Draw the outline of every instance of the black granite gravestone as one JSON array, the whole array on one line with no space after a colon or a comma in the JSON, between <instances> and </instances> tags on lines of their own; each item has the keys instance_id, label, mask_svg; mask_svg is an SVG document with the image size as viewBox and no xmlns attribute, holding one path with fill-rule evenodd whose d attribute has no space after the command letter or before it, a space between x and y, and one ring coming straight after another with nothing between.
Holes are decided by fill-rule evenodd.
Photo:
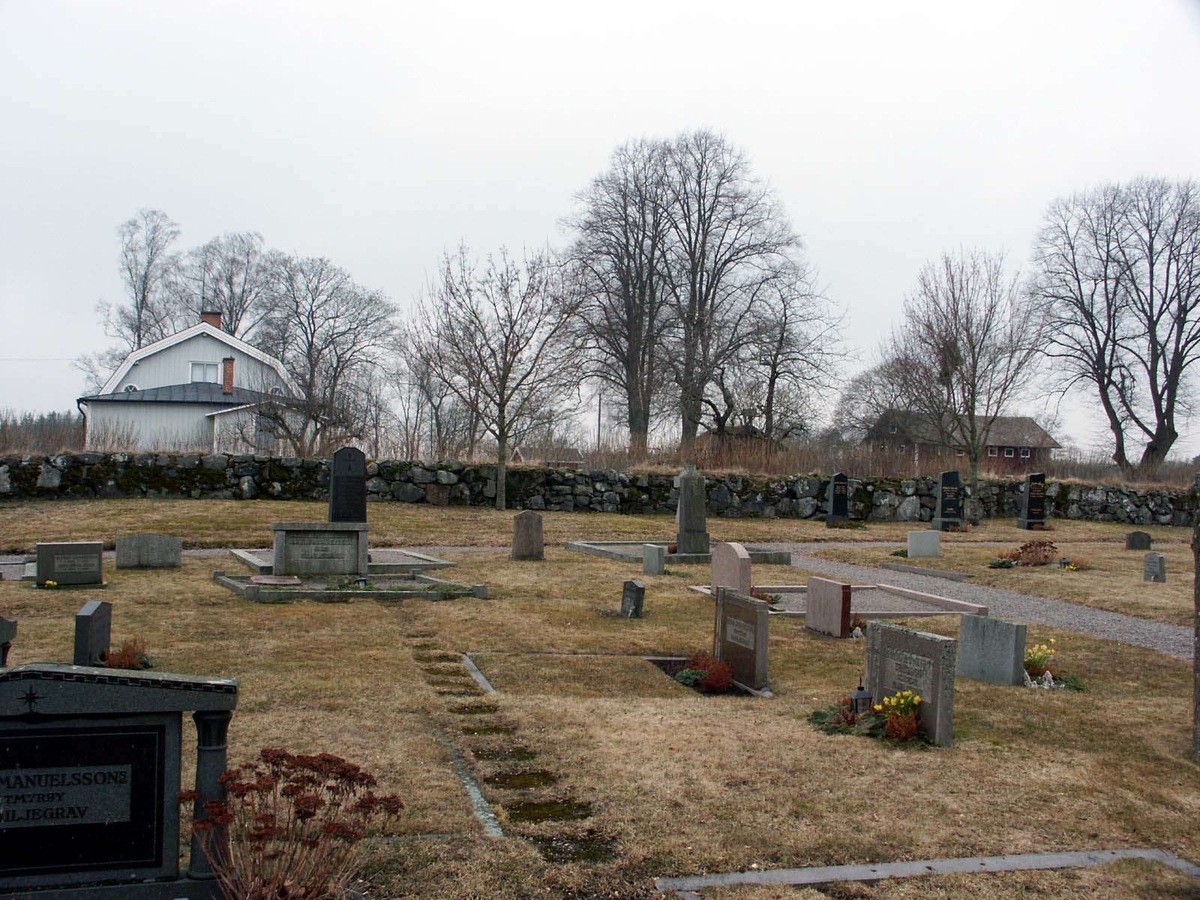
<instances>
[{"instance_id":1,"label":"black granite gravestone","mask_svg":"<svg viewBox=\"0 0 1200 900\"><path fill-rule=\"evenodd\" d=\"M827 527L835 527L837 523L849 521L848 501L849 497L849 481L845 473L839 472L832 475L828 491L828 509L826 521Z\"/></svg>"},{"instance_id":2,"label":"black granite gravestone","mask_svg":"<svg viewBox=\"0 0 1200 900\"><path fill-rule=\"evenodd\" d=\"M331 471L329 522L367 522L366 505L367 492L366 485L366 458L362 451L354 447L343 447L333 454Z\"/></svg>"},{"instance_id":3,"label":"black granite gravestone","mask_svg":"<svg viewBox=\"0 0 1200 900\"><path fill-rule=\"evenodd\" d=\"M961 476L957 470L942 472L937 486L935 511L932 526L933 530L945 531L962 526L962 495Z\"/></svg>"},{"instance_id":4,"label":"black granite gravestone","mask_svg":"<svg viewBox=\"0 0 1200 900\"><path fill-rule=\"evenodd\" d=\"M104 664L110 649L112 605L105 601L93 601L86 603L76 615L75 624L74 664L80 666L96 666Z\"/></svg>"},{"instance_id":5,"label":"black granite gravestone","mask_svg":"<svg viewBox=\"0 0 1200 900\"><path fill-rule=\"evenodd\" d=\"M1022 493L1018 528L1029 530L1043 528L1045 524L1046 494L1045 473L1032 473L1026 476L1023 495Z\"/></svg>"},{"instance_id":6,"label":"black granite gravestone","mask_svg":"<svg viewBox=\"0 0 1200 900\"><path fill-rule=\"evenodd\" d=\"M6 667L9 653L11 649L11 645L17 634L17 622L0 616L0 668Z\"/></svg>"}]
</instances>

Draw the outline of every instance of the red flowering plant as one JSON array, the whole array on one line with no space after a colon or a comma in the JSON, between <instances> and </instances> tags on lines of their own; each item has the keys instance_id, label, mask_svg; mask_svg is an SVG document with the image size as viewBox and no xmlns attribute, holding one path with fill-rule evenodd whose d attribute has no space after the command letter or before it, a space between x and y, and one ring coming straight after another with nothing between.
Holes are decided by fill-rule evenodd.
<instances>
[{"instance_id":1,"label":"red flowering plant","mask_svg":"<svg viewBox=\"0 0 1200 900\"><path fill-rule=\"evenodd\" d=\"M193 824L204 853L226 900L342 900L359 863L358 844L371 827L383 827L403 809L403 802L395 795L375 795L376 779L356 765L332 754L296 755L282 749L263 748L259 761L228 770L219 777L227 799L205 803L205 818ZM181 802L196 800L195 792L180 793Z\"/></svg>"}]
</instances>

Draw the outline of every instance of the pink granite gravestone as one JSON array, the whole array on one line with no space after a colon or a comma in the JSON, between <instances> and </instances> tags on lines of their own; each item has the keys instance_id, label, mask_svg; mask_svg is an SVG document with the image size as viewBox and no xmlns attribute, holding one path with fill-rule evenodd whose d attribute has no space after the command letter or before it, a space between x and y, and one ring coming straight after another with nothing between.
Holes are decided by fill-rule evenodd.
<instances>
[{"instance_id":1,"label":"pink granite gravestone","mask_svg":"<svg viewBox=\"0 0 1200 900\"><path fill-rule=\"evenodd\" d=\"M806 623L808 628L817 632L840 638L848 637L850 633L852 586L848 584L813 576L807 582L806 613Z\"/></svg>"},{"instance_id":2,"label":"pink granite gravestone","mask_svg":"<svg viewBox=\"0 0 1200 900\"><path fill-rule=\"evenodd\" d=\"M742 544L730 542L721 542L713 545L711 552L712 578L712 589L714 596L719 588L729 588L740 594L747 595L751 593L752 583L751 558Z\"/></svg>"}]
</instances>

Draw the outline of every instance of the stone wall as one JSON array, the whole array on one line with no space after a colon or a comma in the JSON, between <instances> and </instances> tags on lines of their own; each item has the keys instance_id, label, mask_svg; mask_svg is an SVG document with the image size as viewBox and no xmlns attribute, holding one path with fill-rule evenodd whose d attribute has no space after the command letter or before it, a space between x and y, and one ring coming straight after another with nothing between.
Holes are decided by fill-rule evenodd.
<instances>
[{"instance_id":1,"label":"stone wall","mask_svg":"<svg viewBox=\"0 0 1200 900\"><path fill-rule=\"evenodd\" d=\"M0 457L0 500L100 497L181 497L227 499L326 499L329 480L329 460L240 455L78 453L44 457ZM508 471L507 492L512 508L635 513L674 513L673 475L517 467ZM1123 488L1047 482L1048 513L1056 517L1139 524L1191 525L1200 504L1197 484L1187 491L1146 491ZM465 465L453 460L431 463L385 460L368 464L369 500L484 506L495 498L495 466ZM768 477L730 474L707 476L710 513L718 516L812 518L825 514L828 479L817 476ZM851 480L851 518L875 521L929 521L934 505L932 478ZM979 496L984 517L1016 517L1021 482L985 482Z\"/></svg>"}]
</instances>

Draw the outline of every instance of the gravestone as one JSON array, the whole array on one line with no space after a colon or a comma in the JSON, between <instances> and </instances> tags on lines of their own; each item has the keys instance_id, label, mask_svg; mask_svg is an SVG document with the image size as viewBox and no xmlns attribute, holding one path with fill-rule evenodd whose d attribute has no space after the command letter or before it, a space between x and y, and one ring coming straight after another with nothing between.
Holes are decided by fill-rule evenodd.
<instances>
[{"instance_id":1,"label":"gravestone","mask_svg":"<svg viewBox=\"0 0 1200 900\"><path fill-rule=\"evenodd\" d=\"M918 709L918 725L929 739L943 746L952 746L953 708L957 642L953 639L878 621L870 621L866 628L866 686L876 704L899 691L910 690L923 699Z\"/></svg>"},{"instance_id":2,"label":"gravestone","mask_svg":"<svg viewBox=\"0 0 1200 900\"><path fill-rule=\"evenodd\" d=\"M907 558L931 558L940 556L940 531L908 531L907 536Z\"/></svg>"},{"instance_id":3,"label":"gravestone","mask_svg":"<svg viewBox=\"0 0 1200 900\"><path fill-rule=\"evenodd\" d=\"M188 878L179 878L179 836L182 711L193 710L197 733L194 821L206 818L205 803L225 796L218 779L226 767L226 731L237 697L237 681L155 673L111 672L105 669L39 664L0 670L0 887L0 896L140 900L218 900L222 895L195 837L192 843ZM110 885L67 891L72 885ZM34 888L55 889L47 893L30 893Z\"/></svg>"},{"instance_id":4,"label":"gravestone","mask_svg":"<svg viewBox=\"0 0 1200 900\"><path fill-rule=\"evenodd\" d=\"M1020 511L1018 519L1018 528L1030 530L1045 528L1046 514L1046 486L1044 473L1032 473L1026 476L1023 493L1020 500Z\"/></svg>"},{"instance_id":5,"label":"gravestone","mask_svg":"<svg viewBox=\"0 0 1200 900\"><path fill-rule=\"evenodd\" d=\"M662 545L646 544L643 547L643 573L660 575L665 573L666 547Z\"/></svg>"},{"instance_id":6,"label":"gravestone","mask_svg":"<svg viewBox=\"0 0 1200 900\"><path fill-rule=\"evenodd\" d=\"M705 477L689 467L678 476L679 491L676 521L677 527L677 554L707 554L710 550L709 537L706 526L707 501Z\"/></svg>"},{"instance_id":7,"label":"gravestone","mask_svg":"<svg viewBox=\"0 0 1200 900\"><path fill-rule=\"evenodd\" d=\"M145 533L117 537L116 542L116 568L178 568L182 566L182 539L175 536Z\"/></svg>"},{"instance_id":8,"label":"gravestone","mask_svg":"<svg viewBox=\"0 0 1200 900\"><path fill-rule=\"evenodd\" d=\"M330 482L329 522L363 523L367 521L366 456L359 448L347 446L335 451L332 458Z\"/></svg>"},{"instance_id":9,"label":"gravestone","mask_svg":"<svg viewBox=\"0 0 1200 900\"><path fill-rule=\"evenodd\" d=\"M643 618L645 588L644 584L638 580L624 581L621 605L621 616L625 618Z\"/></svg>"},{"instance_id":10,"label":"gravestone","mask_svg":"<svg viewBox=\"0 0 1200 900\"><path fill-rule=\"evenodd\" d=\"M1150 534L1142 531L1134 531L1127 534L1126 541L1126 550L1150 550L1152 546L1152 539Z\"/></svg>"},{"instance_id":11,"label":"gravestone","mask_svg":"<svg viewBox=\"0 0 1200 900\"><path fill-rule=\"evenodd\" d=\"M543 522L540 514L531 510L525 510L514 517L512 547L510 557L514 560L544 560L544 553Z\"/></svg>"},{"instance_id":12,"label":"gravestone","mask_svg":"<svg viewBox=\"0 0 1200 900\"><path fill-rule=\"evenodd\" d=\"M36 548L37 584L40 588L48 581L53 581L58 585L98 585L103 583L102 572L102 542L61 542L57 543L37 543Z\"/></svg>"},{"instance_id":13,"label":"gravestone","mask_svg":"<svg viewBox=\"0 0 1200 900\"><path fill-rule=\"evenodd\" d=\"M11 620L0 616L0 668L7 667L10 650L17 633L17 622L15 619Z\"/></svg>"},{"instance_id":14,"label":"gravestone","mask_svg":"<svg viewBox=\"0 0 1200 900\"><path fill-rule=\"evenodd\" d=\"M852 585L818 577L811 577L807 582L806 605L806 625L811 630L838 638L844 638L850 636Z\"/></svg>"},{"instance_id":15,"label":"gravestone","mask_svg":"<svg viewBox=\"0 0 1200 900\"><path fill-rule=\"evenodd\" d=\"M934 515L931 526L934 530L945 531L962 527L962 492L961 477L957 469L941 473L936 491L936 499Z\"/></svg>"},{"instance_id":16,"label":"gravestone","mask_svg":"<svg viewBox=\"0 0 1200 900\"><path fill-rule=\"evenodd\" d=\"M712 546L711 558L712 590L714 595L720 587L729 588L740 594L749 595L752 589L752 571L751 558L742 544L733 542L719 542Z\"/></svg>"},{"instance_id":17,"label":"gravestone","mask_svg":"<svg viewBox=\"0 0 1200 900\"><path fill-rule=\"evenodd\" d=\"M979 615L962 615L957 658L957 676L1003 685L1022 685L1024 681L1024 660L1027 626Z\"/></svg>"},{"instance_id":18,"label":"gravestone","mask_svg":"<svg viewBox=\"0 0 1200 900\"><path fill-rule=\"evenodd\" d=\"M112 607L111 603L93 600L86 603L75 616L74 666L96 666L103 665L110 651Z\"/></svg>"},{"instance_id":19,"label":"gravestone","mask_svg":"<svg viewBox=\"0 0 1200 900\"><path fill-rule=\"evenodd\" d=\"M735 592L727 588L717 590L714 643L714 655L731 666L734 681L741 686L757 690L764 690L768 684L769 611L767 603Z\"/></svg>"},{"instance_id":20,"label":"gravestone","mask_svg":"<svg viewBox=\"0 0 1200 900\"><path fill-rule=\"evenodd\" d=\"M849 480L845 473L839 472L832 475L827 494L828 508L826 523L827 527L835 527L837 523L849 521Z\"/></svg>"},{"instance_id":21,"label":"gravestone","mask_svg":"<svg viewBox=\"0 0 1200 900\"><path fill-rule=\"evenodd\" d=\"M338 522L292 522L272 524L274 536L272 574L306 576L349 575L365 577L368 573L368 533L371 527L364 523Z\"/></svg>"},{"instance_id":22,"label":"gravestone","mask_svg":"<svg viewBox=\"0 0 1200 900\"><path fill-rule=\"evenodd\" d=\"M1145 555L1144 560L1143 580L1158 583L1165 583L1167 579L1166 566L1166 560L1163 554L1156 552L1150 552Z\"/></svg>"}]
</instances>

